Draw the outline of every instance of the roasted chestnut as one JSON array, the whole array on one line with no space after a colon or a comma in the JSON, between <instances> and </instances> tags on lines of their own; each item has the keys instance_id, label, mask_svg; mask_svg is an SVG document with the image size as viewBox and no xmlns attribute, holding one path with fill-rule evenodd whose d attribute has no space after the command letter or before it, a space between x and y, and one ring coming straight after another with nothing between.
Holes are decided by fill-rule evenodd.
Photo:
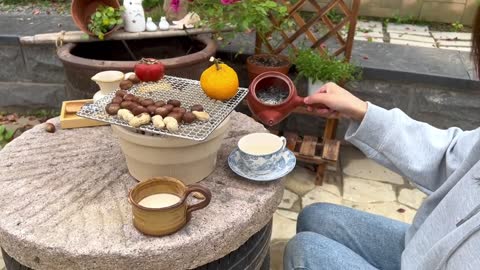
<instances>
[{"instance_id":1,"label":"roasted chestnut","mask_svg":"<svg viewBox=\"0 0 480 270\"><path fill-rule=\"evenodd\" d=\"M142 105L142 106L147 107L154 104L154 101L151 99L142 99L144 100L138 102Z\"/></svg>"},{"instance_id":2,"label":"roasted chestnut","mask_svg":"<svg viewBox=\"0 0 480 270\"><path fill-rule=\"evenodd\" d=\"M195 121L196 120L196 116L192 113L190 112L186 112L185 114L184 112L183 118L183 122L187 123L191 123Z\"/></svg>"},{"instance_id":3,"label":"roasted chestnut","mask_svg":"<svg viewBox=\"0 0 480 270\"><path fill-rule=\"evenodd\" d=\"M128 92L124 90L120 90L116 91L116 96L123 98L124 96L128 94Z\"/></svg>"},{"instance_id":4,"label":"roasted chestnut","mask_svg":"<svg viewBox=\"0 0 480 270\"><path fill-rule=\"evenodd\" d=\"M132 112L135 116L139 115L143 113L148 113L148 111L145 107L138 105L140 106L135 107L132 111Z\"/></svg>"},{"instance_id":5,"label":"roasted chestnut","mask_svg":"<svg viewBox=\"0 0 480 270\"><path fill-rule=\"evenodd\" d=\"M119 109L120 109L120 105L116 103L111 103L107 105L105 109L106 109L106 112L110 115L116 115Z\"/></svg>"},{"instance_id":6,"label":"roasted chestnut","mask_svg":"<svg viewBox=\"0 0 480 270\"><path fill-rule=\"evenodd\" d=\"M121 97L117 96L116 96L112 99L111 103L119 104L123 102L123 99Z\"/></svg>"},{"instance_id":7,"label":"roasted chestnut","mask_svg":"<svg viewBox=\"0 0 480 270\"><path fill-rule=\"evenodd\" d=\"M172 100L168 100L167 104L171 104L172 105L175 107L179 107L181 106L181 102L180 101L171 99Z\"/></svg>"},{"instance_id":8,"label":"roasted chestnut","mask_svg":"<svg viewBox=\"0 0 480 270\"><path fill-rule=\"evenodd\" d=\"M155 102L154 105L158 107L161 107L167 104L162 100L159 101Z\"/></svg>"},{"instance_id":9,"label":"roasted chestnut","mask_svg":"<svg viewBox=\"0 0 480 270\"><path fill-rule=\"evenodd\" d=\"M126 94L123 98L124 101L133 101L135 98L136 97L132 94Z\"/></svg>"},{"instance_id":10,"label":"roasted chestnut","mask_svg":"<svg viewBox=\"0 0 480 270\"><path fill-rule=\"evenodd\" d=\"M133 85L132 81L128 80L124 80L120 82L120 86L119 84L120 89L125 90L130 89Z\"/></svg>"},{"instance_id":11,"label":"roasted chestnut","mask_svg":"<svg viewBox=\"0 0 480 270\"><path fill-rule=\"evenodd\" d=\"M155 110L157 109L157 106L153 105L149 105L148 107L147 105L147 109L150 114L153 115L155 114Z\"/></svg>"},{"instance_id":12,"label":"roasted chestnut","mask_svg":"<svg viewBox=\"0 0 480 270\"><path fill-rule=\"evenodd\" d=\"M169 110L170 113L173 109L174 107L174 106L170 104L168 104L162 107L165 108Z\"/></svg>"},{"instance_id":13,"label":"roasted chestnut","mask_svg":"<svg viewBox=\"0 0 480 270\"><path fill-rule=\"evenodd\" d=\"M141 82L139 78L134 74L133 74L129 76L128 79L130 81L134 84L137 84Z\"/></svg>"},{"instance_id":14,"label":"roasted chestnut","mask_svg":"<svg viewBox=\"0 0 480 270\"><path fill-rule=\"evenodd\" d=\"M159 115L163 117L166 117L170 112L167 108L163 107L157 107L155 111L155 115Z\"/></svg>"},{"instance_id":15,"label":"roasted chestnut","mask_svg":"<svg viewBox=\"0 0 480 270\"><path fill-rule=\"evenodd\" d=\"M193 111L204 111L204 109L202 105L198 104L191 106L190 110Z\"/></svg>"},{"instance_id":16,"label":"roasted chestnut","mask_svg":"<svg viewBox=\"0 0 480 270\"><path fill-rule=\"evenodd\" d=\"M182 123L181 122L183 118L183 114L179 112L172 112L167 115L170 117L172 117L176 119L178 123Z\"/></svg>"},{"instance_id":17,"label":"roasted chestnut","mask_svg":"<svg viewBox=\"0 0 480 270\"><path fill-rule=\"evenodd\" d=\"M173 108L172 112L179 112L183 114L187 112L187 110L185 108L181 107L176 107L174 108Z\"/></svg>"},{"instance_id":18,"label":"roasted chestnut","mask_svg":"<svg viewBox=\"0 0 480 270\"><path fill-rule=\"evenodd\" d=\"M127 109L131 105L132 101L124 101L120 103L120 107L123 108Z\"/></svg>"},{"instance_id":19,"label":"roasted chestnut","mask_svg":"<svg viewBox=\"0 0 480 270\"><path fill-rule=\"evenodd\" d=\"M132 101L128 108L126 108L133 112L133 108L134 109L138 106L139 106L141 105L137 103Z\"/></svg>"}]
</instances>

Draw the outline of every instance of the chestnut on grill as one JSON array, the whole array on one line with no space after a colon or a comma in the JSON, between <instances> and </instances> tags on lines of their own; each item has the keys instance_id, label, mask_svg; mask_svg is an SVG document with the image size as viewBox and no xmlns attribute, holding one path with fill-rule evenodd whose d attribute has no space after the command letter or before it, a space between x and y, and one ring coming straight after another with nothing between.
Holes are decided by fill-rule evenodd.
<instances>
[{"instance_id":1,"label":"chestnut on grill","mask_svg":"<svg viewBox=\"0 0 480 270\"><path fill-rule=\"evenodd\" d=\"M204 109L202 105L198 104L191 106L190 110L193 111L197 111L201 112L199 111L204 111Z\"/></svg>"},{"instance_id":2,"label":"chestnut on grill","mask_svg":"<svg viewBox=\"0 0 480 270\"><path fill-rule=\"evenodd\" d=\"M172 100L168 100L167 104L170 104L174 106L175 107L179 107L181 106L181 102L178 100L170 99Z\"/></svg>"},{"instance_id":3,"label":"chestnut on grill","mask_svg":"<svg viewBox=\"0 0 480 270\"><path fill-rule=\"evenodd\" d=\"M106 112L110 115L116 115L119 109L120 109L120 105L116 103L111 103L106 106Z\"/></svg>"},{"instance_id":4,"label":"chestnut on grill","mask_svg":"<svg viewBox=\"0 0 480 270\"><path fill-rule=\"evenodd\" d=\"M147 107L154 104L154 101L151 99L145 99L141 101L138 102L142 105L142 106Z\"/></svg>"},{"instance_id":5,"label":"chestnut on grill","mask_svg":"<svg viewBox=\"0 0 480 270\"><path fill-rule=\"evenodd\" d=\"M150 114L153 115L155 114L155 110L157 109L157 106L153 105L149 105L148 107L147 105L147 109Z\"/></svg>"},{"instance_id":6,"label":"chestnut on grill","mask_svg":"<svg viewBox=\"0 0 480 270\"><path fill-rule=\"evenodd\" d=\"M116 96L112 99L111 103L119 104L123 102L123 99L121 97L117 96Z\"/></svg>"},{"instance_id":7,"label":"chestnut on grill","mask_svg":"<svg viewBox=\"0 0 480 270\"><path fill-rule=\"evenodd\" d=\"M181 122L183 118L183 114L179 112L172 112L167 115L170 117L172 117L176 119L178 123L182 123Z\"/></svg>"},{"instance_id":8,"label":"chestnut on grill","mask_svg":"<svg viewBox=\"0 0 480 270\"><path fill-rule=\"evenodd\" d=\"M132 103L132 101L124 101L120 103L120 107L123 108L128 109Z\"/></svg>"},{"instance_id":9,"label":"chestnut on grill","mask_svg":"<svg viewBox=\"0 0 480 270\"><path fill-rule=\"evenodd\" d=\"M128 80L124 80L120 82L119 86L122 90L126 90L131 88L133 85L134 84L130 81Z\"/></svg>"},{"instance_id":10,"label":"chestnut on grill","mask_svg":"<svg viewBox=\"0 0 480 270\"><path fill-rule=\"evenodd\" d=\"M139 115L143 113L148 113L148 111L145 107L138 105L140 106L135 107L132 111L132 112L135 116Z\"/></svg>"},{"instance_id":11,"label":"chestnut on grill","mask_svg":"<svg viewBox=\"0 0 480 270\"><path fill-rule=\"evenodd\" d=\"M181 107L177 107L173 108L172 112L178 112L183 113L183 114L187 112L187 110L185 108Z\"/></svg>"},{"instance_id":12,"label":"chestnut on grill","mask_svg":"<svg viewBox=\"0 0 480 270\"><path fill-rule=\"evenodd\" d=\"M162 100L159 101L155 102L154 105L158 107L161 107L167 104Z\"/></svg>"},{"instance_id":13,"label":"chestnut on grill","mask_svg":"<svg viewBox=\"0 0 480 270\"><path fill-rule=\"evenodd\" d=\"M163 117L166 117L170 112L167 108L163 107L157 107L155 111L155 115L159 115Z\"/></svg>"},{"instance_id":14,"label":"chestnut on grill","mask_svg":"<svg viewBox=\"0 0 480 270\"><path fill-rule=\"evenodd\" d=\"M183 116L182 121L183 119L183 122L187 123L191 123L195 121L196 120L196 116L192 113L190 112L186 112Z\"/></svg>"},{"instance_id":15,"label":"chestnut on grill","mask_svg":"<svg viewBox=\"0 0 480 270\"><path fill-rule=\"evenodd\" d=\"M124 96L128 94L128 92L124 90L120 90L116 91L116 96L123 98Z\"/></svg>"},{"instance_id":16,"label":"chestnut on grill","mask_svg":"<svg viewBox=\"0 0 480 270\"><path fill-rule=\"evenodd\" d=\"M135 98L136 97L132 94L127 94L123 97L124 101L133 101Z\"/></svg>"},{"instance_id":17,"label":"chestnut on grill","mask_svg":"<svg viewBox=\"0 0 480 270\"><path fill-rule=\"evenodd\" d=\"M174 106L170 104L168 104L162 107L165 108L170 111L168 112L170 112L173 110Z\"/></svg>"}]
</instances>

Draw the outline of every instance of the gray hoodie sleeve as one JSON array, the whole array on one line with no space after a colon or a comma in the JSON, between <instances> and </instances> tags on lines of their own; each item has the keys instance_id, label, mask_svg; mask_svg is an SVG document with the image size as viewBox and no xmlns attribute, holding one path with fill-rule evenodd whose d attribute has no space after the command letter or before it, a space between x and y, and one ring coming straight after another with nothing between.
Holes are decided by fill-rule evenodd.
<instances>
[{"instance_id":1,"label":"gray hoodie sleeve","mask_svg":"<svg viewBox=\"0 0 480 270\"><path fill-rule=\"evenodd\" d=\"M351 122L344 138L356 146L370 158L413 181L425 192L429 193L435 191L455 170L466 157L474 143L480 139L480 129L472 131L463 131L458 128L452 128L445 130L440 130L425 123L413 120L399 109L386 110L368 102L368 110L362 122Z\"/></svg>"}]
</instances>

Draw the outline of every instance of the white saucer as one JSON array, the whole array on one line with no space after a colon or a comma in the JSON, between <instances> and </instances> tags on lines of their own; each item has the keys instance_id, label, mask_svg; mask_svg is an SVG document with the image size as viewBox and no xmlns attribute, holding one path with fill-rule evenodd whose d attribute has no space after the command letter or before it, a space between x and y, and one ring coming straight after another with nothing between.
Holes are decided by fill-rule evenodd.
<instances>
[{"instance_id":1,"label":"white saucer","mask_svg":"<svg viewBox=\"0 0 480 270\"><path fill-rule=\"evenodd\" d=\"M264 174L259 174L246 168L240 160L240 154L238 148L229 155L228 162L230 168L238 175L250 180L263 182L268 181L279 179L285 176L291 172L294 168L296 164L296 159L294 154L289 150L285 149L282 155L282 158L271 171L270 173Z\"/></svg>"}]
</instances>

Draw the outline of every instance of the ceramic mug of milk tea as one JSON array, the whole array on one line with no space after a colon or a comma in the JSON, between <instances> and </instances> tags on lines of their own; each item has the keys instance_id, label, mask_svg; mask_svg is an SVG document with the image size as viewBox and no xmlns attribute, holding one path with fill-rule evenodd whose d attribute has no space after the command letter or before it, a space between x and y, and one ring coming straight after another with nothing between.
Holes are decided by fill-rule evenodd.
<instances>
[{"instance_id":1,"label":"ceramic mug of milk tea","mask_svg":"<svg viewBox=\"0 0 480 270\"><path fill-rule=\"evenodd\" d=\"M286 140L284 137L280 137L270 133L252 133L241 138L238 143L238 147L240 154L240 162L242 162L246 169L253 171L258 174L266 174L270 173L274 170L277 163L282 157L286 144Z\"/></svg>"},{"instance_id":2,"label":"ceramic mug of milk tea","mask_svg":"<svg viewBox=\"0 0 480 270\"><path fill-rule=\"evenodd\" d=\"M192 184L187 186L179 180L171 177L156 177L143 182L138 183L129 193L129 201L132 205L133 217L133 224L139 231L147 235L160 236L171 234L183 228L189 220L192 212L203 208L207 206L211 199L211 192L206 188L197 184ZM191 205L187 204L187 197L193 192L198 192L202 194L204 199L198 203Z\"/></svg>"}]
</instances>

